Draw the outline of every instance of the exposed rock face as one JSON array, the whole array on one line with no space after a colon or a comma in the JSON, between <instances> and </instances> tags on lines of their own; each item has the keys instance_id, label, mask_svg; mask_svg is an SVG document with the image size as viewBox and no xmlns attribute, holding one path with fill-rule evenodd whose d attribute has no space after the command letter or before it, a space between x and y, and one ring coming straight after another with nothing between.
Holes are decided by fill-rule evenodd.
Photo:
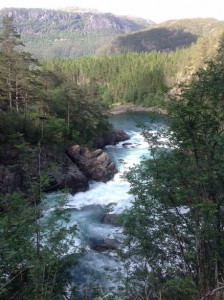
<instances>
[{"instance_id":1,"label":"exposed rock face","mask_svg":"<svg viewBox=\"0 0 224 300\"><path fill-rule=\"evenodd\" d=\"M104 134L96 140L97 147L102 148L106 145L114 145L121 141L124 141L130 139L130 137L125 131L121 130L115 130L108 132Z\"/></svg>"},{"instance_id":2,"label":"exposed rock face","mask_svg":"<svg viewBox=\"0 0 224 300\"><path fill-rule=\"evenodd\" d=\"M38 58L44 59L64 57L65 58L77 58L84 55L86 56L94 55L106 44L121 34L125 34L141 30L149 27L155 23L143 19L124 16L116 16L112 14L88 10L84 10L79 8L67 8L58 10L34 8L29 9L21 8L7 8L0 10L0 22L5 14L9 15L13 17L15 23L23 37L24 40L29 40L26 44L26 49ZM92 47L87 47L90 43Z\"/></svg>"},{"instance_id":3,"label":"exposed rock face","mask_svg":"<svg viewBox=\"0 0 224 300\"><path fill-rule=\"evenodd\" d=\"M92 179L96 181L100 181L105 182L113 178L113 177L117 172L117 170L114 164L109 157L107 153L100 149L94 150L96 151L91 152L88 148L77 145L73 145L72 147L71 145L67 151L67 154L71 159L78 167L80 171L84 173L89 179Z\"/></svg>"},{"instance_id":4,"label":"exposed rock face","mask_svg":"<svg viewBox=\"0 0 224 300\"><path fill-rule=\"evenodd\" d=\"M69 166L67 174L65 175L65 179L64 184L65 182L65 187L69 188L72 194L74 194L78 192L83 192L87 190L88 188L88 182L87 178L78 168L75 164Z\"/></svg>"},{"instance_id":5,"label":"exposed rock face","mask_svg":"<svg viewBox=\"0 0 224 300\"><path fill-rule=\"evenodd\" d=\"M33 146L27 149L29 155L24 159L24 154L15 146L21 142L16 140L15 142L4 146L1 151L0 156L0 194L12 193L16 191L21 191L26 193L32 183L32 178L36 177L40 169L42 174L49 176L49 182L48 186L44 187L44 192L49 192L65 188L69 188L70 192L74 194L81 191L86 191L88 188L88 181L91 180L106 182L112 179L117 172L117 170L107 153L100 149L91 152L87 147L76 145L70 146L66 153L61 148L56 145L51 145L47 147L42 146L41 151L38 148ZM130 138L125 132L117 130L104 135L105 136L99 140L102 147L106 144L115 144L119 141ZM41 152L41 160L38 159ZM11 167L15 165L18 167Z\"/></svg>"}]
</instances>

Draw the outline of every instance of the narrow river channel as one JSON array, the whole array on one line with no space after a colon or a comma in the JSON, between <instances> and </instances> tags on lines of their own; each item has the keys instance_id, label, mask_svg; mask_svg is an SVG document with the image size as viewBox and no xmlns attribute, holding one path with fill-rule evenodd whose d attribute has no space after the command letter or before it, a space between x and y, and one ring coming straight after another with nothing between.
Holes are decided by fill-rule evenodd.
<instances>
[{"instance_id":1,"label":"narrow river channel","mask_svg":"<svg viewBox=\"0 0 224 300\"><path fill-rule=\"evenodd\" d=\"M121 213L132 205L133 197L129 192L130 186L128 182L123 178L123 174L131 167L140 162L143 156L150 157L149 145L145 140L142 134L142 129L136 125L140 122L150 126L151 130L155 130L164 123L162 119L155 120L149 113L139 113L125 113L111 116L110 121L115 129L122 129L130 135L130 139L124 142L121 142L114 146L110 145L105 147L104 151L107 151L119 171L112 180L106 183L96 182L91 182L89 191L77 193L73 196L69 195L67 206L70 210L71 216L70 225L77 224L78 229L77 244L85 248L86 252L81 258L78 266L72 270L72 275L75 283L84 289L91 288L91 285L98 285L105 289L120 285L119 281L124 275L122 272L122 268L114 251L95 251L91 245L92 241L95 242L105 240L111 244L122 243L123 236L122 233L122 227L116 226L112 223L103 221L108 214L117 215ZM112 269L117 278L108 278L107 274L113 274L107 270Z\"/></svg>"}]
</instances>

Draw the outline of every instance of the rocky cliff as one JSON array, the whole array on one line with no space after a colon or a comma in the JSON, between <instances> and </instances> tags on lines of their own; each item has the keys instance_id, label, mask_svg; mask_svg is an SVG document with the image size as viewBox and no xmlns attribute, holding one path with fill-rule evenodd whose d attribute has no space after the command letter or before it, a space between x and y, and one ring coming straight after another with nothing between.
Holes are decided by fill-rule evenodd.
<instances>
[{"instance_id":1,"label":"rocky cliff","mask_svg":"<svg viewBox=\"0 0 224 300\"><path fill-rule=\"evenodd\" d=\"M0 154L0 193L4 194L19 191L27 193L33 184L38 180L40 176L47 179L46 183L42 187L45 192L49 192L60 189L68 188L72 194L82 191L87 191L89 180L105 182L112 179L117 171L115 166L106 152L99 148L95 150L89 150L86 146L74 145L70 145L66 151L56 145L37 147L32 146L24 148L20 140L2 147ZM128 138L127 134L115 130L99 138L101 148L107 144L115 144L120 141Z\"/></svg>"}]
</instances>

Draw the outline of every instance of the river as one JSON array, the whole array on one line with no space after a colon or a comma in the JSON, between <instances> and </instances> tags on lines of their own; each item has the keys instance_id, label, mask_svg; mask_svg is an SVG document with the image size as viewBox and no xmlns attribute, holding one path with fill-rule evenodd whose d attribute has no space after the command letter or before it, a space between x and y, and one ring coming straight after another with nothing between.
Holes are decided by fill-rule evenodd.
<instances>
[{"instance_id":1,"label":"river","mask_svg":"<svg viewBox=\"0 0 224 300\"><path fill-rule=\"evenodd\" d=\"M108 240L122 243L123 236L121 227L110 224L104 224L102 221L106 214L120 214L132 205L133 197L129 192L130 186L128 182L123 178L123 174L131 167L140 162L143 156L150 157L149 146L141 133L143 128L135 126L141 121L146 125L150 125L151 130L155 130L164 123L162 119L155 120L149 113L139 113L125 113L111 116L110 121L115 128L124 130L130 135L130 139L124 142L121 142L114 146L110 145L105 147L104 151L107 151L119 171L112 180L106 183L94 182L90 182L90 189L86 192L82 192L78 193L73 196L69 195L67 206L71 213L71 217L70 224L77 224L78 229L77 244L85 248L86 252L81 258L78 266L71 271L74 283L78 285L80 289L87 290L91 290L92 285L98 285L104 289L120 285L123 274L122 267L114 251L94 251L91 245L91 241L97 241ZM112 273L107 270L113 268L113 275L111 279L106 276ZM93 299L93 295L86 298ZM116 284L114 282L116 276Z\"/></svg>"}]
</instances>

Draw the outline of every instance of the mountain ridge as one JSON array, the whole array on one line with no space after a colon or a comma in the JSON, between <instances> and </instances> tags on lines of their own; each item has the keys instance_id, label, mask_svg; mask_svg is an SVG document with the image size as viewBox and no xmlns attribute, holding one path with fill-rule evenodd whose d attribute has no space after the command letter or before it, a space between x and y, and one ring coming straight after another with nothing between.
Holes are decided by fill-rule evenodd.
<instances>
[{"instance_id":1,"label":"mountain ridge","mask_svg":"<svg viewBox=\"0 0 224 300\"><path fill-rule=\"evenodd\" d=\"M125 17L119 17L109 13L103 13L84 11L74 11L71 7L69 11L59 10L37 9L13 8L8 9L4 9L0 11L0 20L6 14L13 16L15 25L29 51L39 58L47 59L57 57L67 57L74 58L84 56L94 55L98 48L112 40L113 38L122 34L138 31L144 28L154 25L155 23L137 18L136 19Z\"/></svg>"},{"instance_id":2,"label":"mountain ridge","mask_svg":"<svg viewBox=\"0 0 224 300\"><path fill-rule=\"evenodd\" d=\"M155 25L148 29L144 29L137 32L131 33L117 37L109 44L98 50L100 54L108 54L134 52L162 51L170 52L181 48L188 47L192 44L197 42L199 38L206 38L211 37L217 40L224 30L224 21L220 21L214 18L195 18L191 19L169 20Z\"/></svg>"},{"instance_id":3,"label":"mountain ridge","mask_svg":"<svg viewBox=\"0 0 224 300\"><path fill-rule=\"evenodd\" d=\"M69 7L61 9L38 9L10 8L0 10L0 21L5 13L13 16L16 29L21 35L23 41L26 46L26 50L33 54L37 59L46 60L56 58L77 58L87 56L115 54L131 52L140 52L161 51L168 52L191 46L192 44L197 43L200 38L207 38L214 39L215 44L224 29L224 21L220 21L214 18L198 18L170 20L157 24L152 21L132 16L119 16L109 13L103 13L96 10L88 9L82 9L75 7Z\"/></svg>"}]
</instances>

